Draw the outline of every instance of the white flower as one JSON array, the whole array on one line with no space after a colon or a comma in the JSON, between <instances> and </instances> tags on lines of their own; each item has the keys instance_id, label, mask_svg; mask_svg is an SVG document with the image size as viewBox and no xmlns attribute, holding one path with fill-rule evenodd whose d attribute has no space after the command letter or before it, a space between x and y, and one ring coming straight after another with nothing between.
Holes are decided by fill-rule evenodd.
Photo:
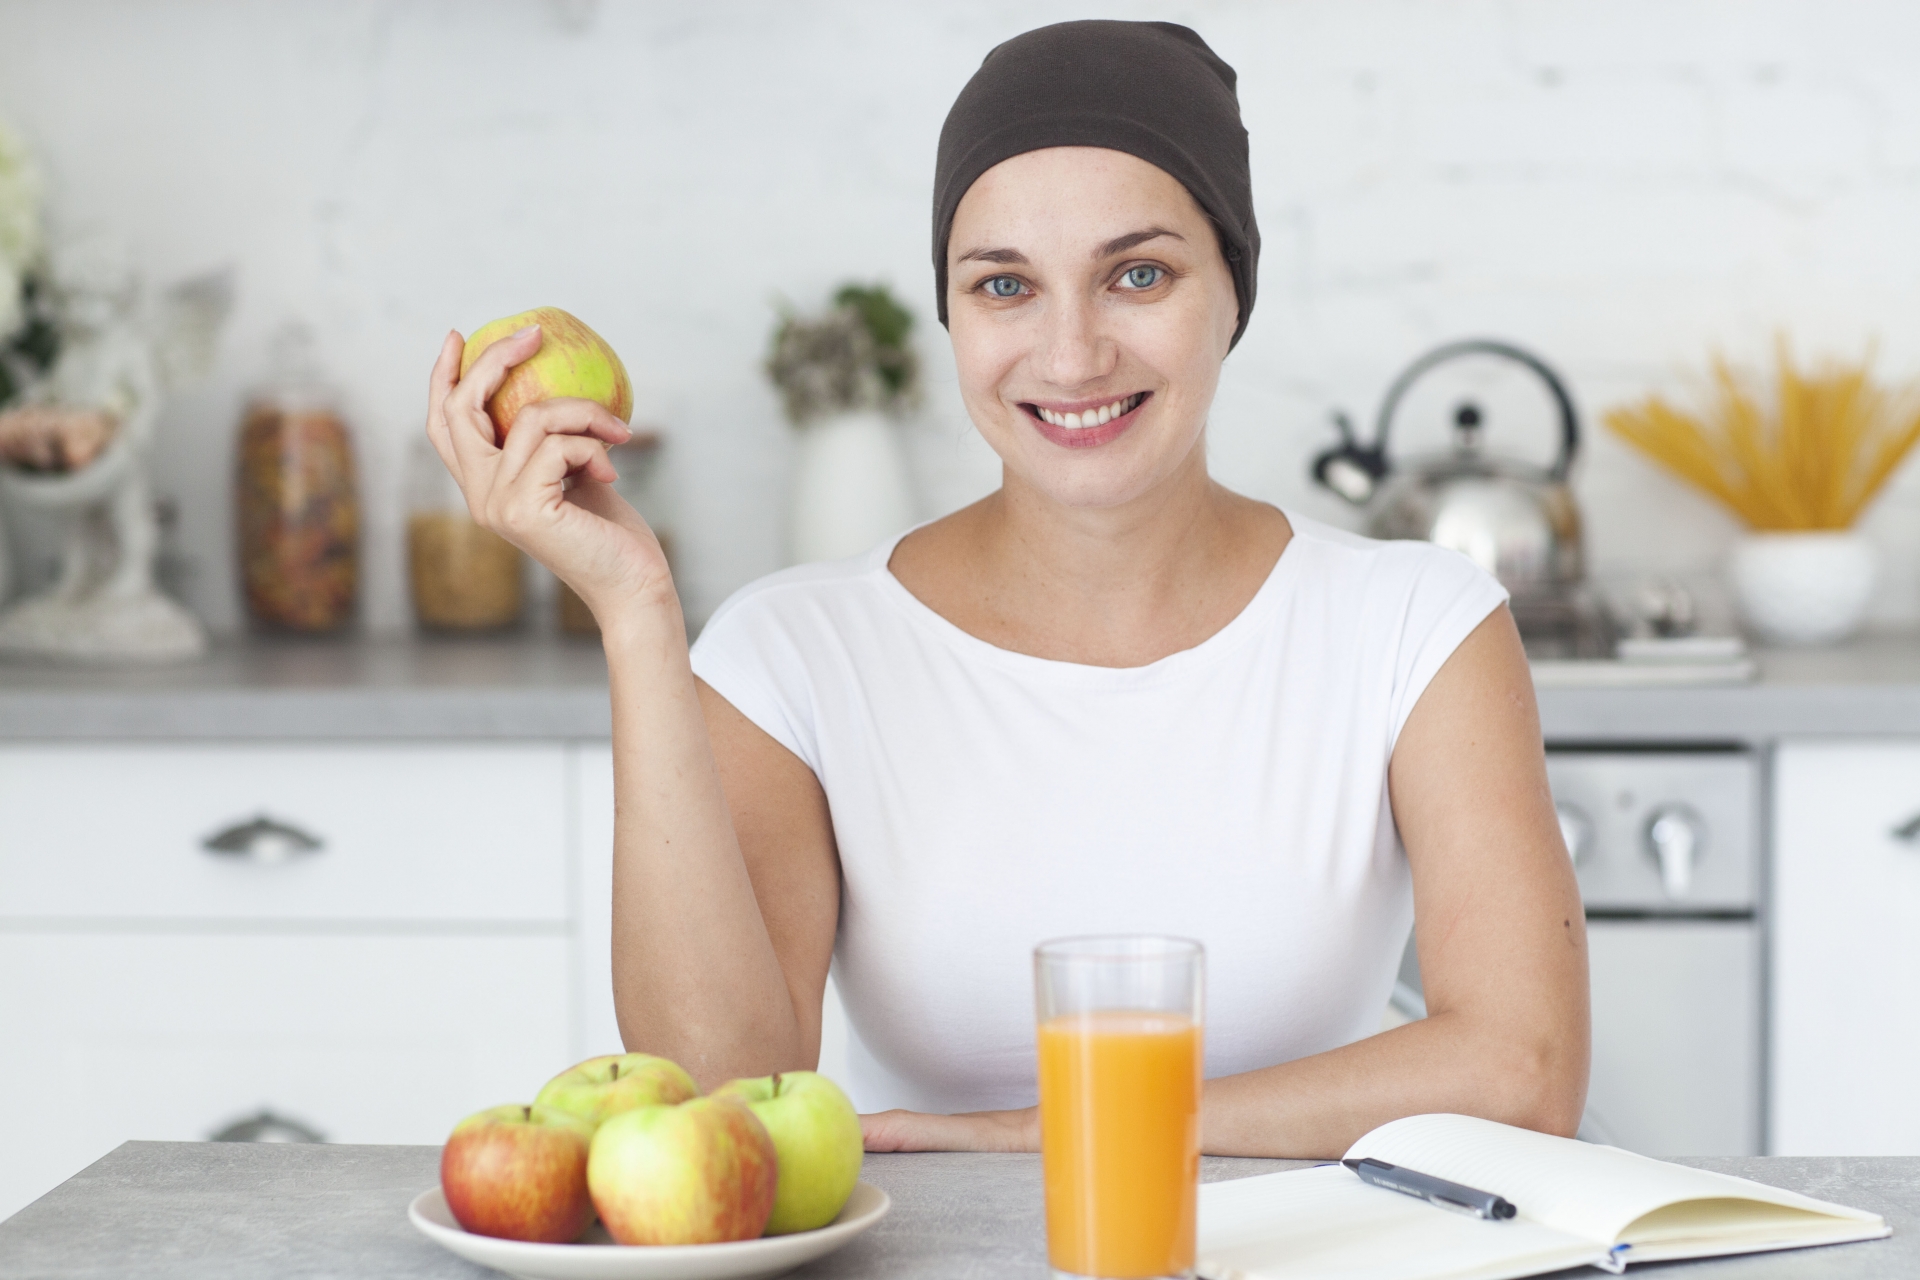
<instances>
[{"instance_id":1,"label":"white flower","mask_svg":"<svg viewBox=\"0 0 1920 1280\"><path fill-rule=\"evenodd\" d=\"M40 176L29 152L16 134L0 122L0 266L11 268L7 275L15 278L39 258L43 248L40 208L42 192ZM8 332L7 326L0 324L0 332ZM17 298L18 286L11 291Z\"/></svg>"}]
</instances>

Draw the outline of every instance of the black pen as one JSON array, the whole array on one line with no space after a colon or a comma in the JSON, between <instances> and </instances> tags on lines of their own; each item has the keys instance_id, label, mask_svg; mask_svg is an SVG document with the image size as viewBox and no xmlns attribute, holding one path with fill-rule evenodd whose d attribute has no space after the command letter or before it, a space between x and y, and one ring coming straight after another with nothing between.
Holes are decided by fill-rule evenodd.
<instances>
[{"instance_id":1,"label":"black pen","mask_svg":"<svg viewBox=\"0 0 1920 1280\"><path fill-rule=\"evenodd\" d=\"M1367 1183L1427 1201L1438 1207L1494 1221L1513 1218L1517 1212L1514 1205L1500 1196L1468 1187L1370 1158L1341 1160L1342 1164Z\"/></svg>"}]
</instances>

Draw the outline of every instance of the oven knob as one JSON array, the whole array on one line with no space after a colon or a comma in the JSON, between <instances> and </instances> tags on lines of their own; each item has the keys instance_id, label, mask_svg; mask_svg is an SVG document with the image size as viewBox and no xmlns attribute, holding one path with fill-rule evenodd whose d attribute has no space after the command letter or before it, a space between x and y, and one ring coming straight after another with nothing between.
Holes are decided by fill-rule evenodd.
<instances>
[{"instance_id":1,"label":"oven knob","mask_svg":"<svg viewBox=\"0 0 1920 1280\"><path fill-rule=\"evenodd\" d=\"M1575 806L1563 802L1556 804L1556 813L1562 835L1570 860L1577 865L1589 850L1592 833L1592 823L1584 811Z\"/></svg>"},{"instance_id":2,"label":"oven knob","mask_svg":"<svg viewBox=\"0 0 1920 1280\"><path fill-rule=\"evenodd\" d=\"M1651 815L1646 830L1646 839L1649 850L1659 866L1663 886L1669 898L1683 898L1689 893L1695 866L1704 843L1705 831L1699 815L1685 805L1664 805Z\"/></svg>"}]
</instances>

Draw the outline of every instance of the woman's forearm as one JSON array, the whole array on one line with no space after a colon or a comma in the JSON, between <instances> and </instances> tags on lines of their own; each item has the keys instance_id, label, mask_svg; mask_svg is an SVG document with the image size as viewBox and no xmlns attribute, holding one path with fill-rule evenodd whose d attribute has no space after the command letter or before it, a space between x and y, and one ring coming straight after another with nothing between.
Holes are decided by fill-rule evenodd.
<instances>
[{"instance_id":1,"label":"woman's forearm","mask_svg":"<svg viewBox=\"0 0 1920 1280\"><path fill-rule=\"evenodd\" d=\"M1443 1112L1470 1114L1519 1126L1571 1136L1578 1124L1586 1091L1587 1038L1572 1026L1559 1035L1474 1025L1466 1014L1438 1014L1325 1053L1207 1082L1203 1112L1203 1148L1209 1154L1327 1159L1340 1157L1354 1141L1382 1123L1407 1115Z\"/></svg>"},{"instance_id":2,"label":"woman's forearm","mask_svg":"<svg viewBox=\"0 0 1920 1280\"><path fill-rule=\"evenodd\" d=\"M628 1050L659 1053L683 1064L704 1088L736 1076L765 1074L801 1057L800 1034L788 986L761 914L726 802L690 664L682 616L676 603L647 609L604 629L611 685L616 812L613 889L613 983L619 1026Z\"/></svg>"}]
</instances>

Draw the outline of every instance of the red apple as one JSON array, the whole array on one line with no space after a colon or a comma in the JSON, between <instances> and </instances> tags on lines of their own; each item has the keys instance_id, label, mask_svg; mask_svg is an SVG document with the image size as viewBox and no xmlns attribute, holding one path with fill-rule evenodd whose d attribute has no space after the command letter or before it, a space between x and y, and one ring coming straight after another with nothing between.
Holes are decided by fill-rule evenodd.
<instances>
[{"instance_id":1,"label":"red apple","mask_svg":"<svg viewBox=\"0 0 1920 1280\"><path fill-rule=\"evenodd\" d=\"M733 1099L707 1097L672 1105L648 1106L622 1112L603 1122L594 1136L587 1169L588 1188L604 1225L617 1242L629 1245L675 1245L748 1240L762 1235L772 1211L778 1183L777 1152L764 1126L743 1103Z\"/></svg>"},{"instance_id":2,"label":"red apple","mask_svg":"<svg viewBox=\"0 0 1920 1280\"><path fill-rule=\"evenodd\" d=\"M666 1058L641 1053L592 1057L555 1076L540 1089L535 1104L566 1110L596 1124L613 1115L637 1106L679 1103L699 1095L697 1085L685 1070Z\"/></svg>"},{"instance_id":3,"label":"red apple","mask_svg":"<svg viewBox=\"0 0 1920 1280\"><path fill-rule=\"evenodd\" d=\"M597 402L623 421L630 421L633 409L631 382L619 357L607 343L585 323L557 307L540 307L482 325L466 341L459 374L464 378L476 359L493 343L533 324L541 326L541 346L535 354L512 368L485 405L496 430L498 443L503 444L519 412L527 405L550 398L575 397Z\"/></svg>"},{"instance_id":4,"label":"red apple","mask_svg":"<svg viewBox=\"0 0 1920 1280\"><path fill-rule=\"evenodd\" d=\"M513 1104L494 1107L467 1117L454 1128L443 1150L440 1181L450 1210L463 1228L475 1234L542 1243L566 1243L577 1239L592 1221L593 1211L586 1174L594 1125L574 1115L545 1106Z\"/></svg>"}]
</instances>

